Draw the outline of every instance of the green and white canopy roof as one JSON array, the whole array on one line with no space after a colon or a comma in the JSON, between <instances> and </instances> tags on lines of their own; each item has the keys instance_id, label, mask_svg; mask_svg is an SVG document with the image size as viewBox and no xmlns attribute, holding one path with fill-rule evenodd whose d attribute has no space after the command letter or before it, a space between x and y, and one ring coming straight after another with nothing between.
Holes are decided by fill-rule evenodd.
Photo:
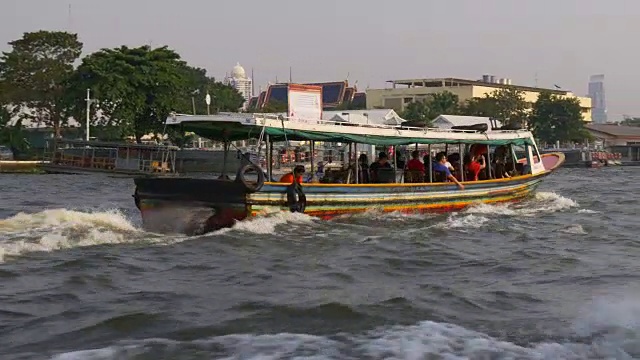
<instances>
[{"instance_id":1,"label":"green and white canopy roof","mask_svg":"<svg viewBox=\"0 0 640 360\"><path fill-rule=\"evenodd\" d=\"M253 138L259 138L262 131L269 135L271 141L299 140L311 140L329 142L352 142L376 145L445 144L458 143L500 145L512 144L517 145L534 144L532 134L525 130L490 130L486 132L481 132L470 130L457 130L409 127L400 125L387 125L352 123L341 121L313 120L290 120L279 114L220 113L215 115L172 115L167 118L166 124L181 126L184 131L194 132L200 136L214 140L225 140L232 141Z\"/></svg>"}]
</instances>

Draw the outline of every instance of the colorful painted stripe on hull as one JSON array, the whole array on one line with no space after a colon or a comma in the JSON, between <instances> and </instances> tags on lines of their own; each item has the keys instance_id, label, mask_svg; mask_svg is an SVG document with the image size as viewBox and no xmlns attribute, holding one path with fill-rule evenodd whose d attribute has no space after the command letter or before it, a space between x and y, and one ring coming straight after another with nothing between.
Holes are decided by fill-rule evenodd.
<instances>
[{"instance_id":1,"label":"colorful painted stripe on hull","mask_svg":"<svg viewBox=\"0 0 640 360\"><path fill-rule=\"evenodd\" d=\"M475 187L470 186L464 190L434 191L433 187L429 187L429 191L411 191L415 189L405 187L403 192L395 192L396 188L377 188L378 191L353 193L344 188L334 189L333 193L313 193L308 190L315 190L313 186L305 187L305 193L307 200L305 213L314 216L324 217L366 211L372 208L379 208L385 211L401 211L414 212L443 211L459 209L475 203L490 203L516 201L529 195L540 183L542 177L536 177L501 186ZM279 208L285 210L286 196L280 191L267 193L263 191L248 195L248 202L251 207L250 213L254 216L264 212ZM417 190L425 187L416 185Z\"/></svg>"}]
</instances>

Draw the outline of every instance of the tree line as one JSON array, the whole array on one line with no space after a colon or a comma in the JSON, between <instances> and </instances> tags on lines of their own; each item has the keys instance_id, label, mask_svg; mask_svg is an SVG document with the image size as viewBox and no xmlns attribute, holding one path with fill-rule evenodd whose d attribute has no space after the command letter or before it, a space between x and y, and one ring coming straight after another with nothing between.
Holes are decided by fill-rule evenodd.
<instances>
[{"instance_id":1,"label":"tree line","mask_svg":"<svg viewBox=\"0 0 640 360\"><path fill-rule=\"evenodd\" d=\"M536 102L532 104L526 101L523 92L514 88L505 88L496 90L482 97L469 99L461 103L457 95L447 91L430 94L425 100L409 103L401 115L404 119L416 121L424 121L425 125L429 125L438 115L460 115L486 117L494 118L501 121L503 125L517 125L531 130L536 138L544 142L551 143L558 141L562 143L571 142L581 142L592 137L585 127L581 107L578 98L563 97L547 92L541 92Z\"/></svg>"},{"instance_id":2,"label":"tree line","mask_svg":"<svg viewBox=\"0 0 640 360\"><path fill-rule=\"evenodd\" d=\"M61 136L61 131L72 118L84 125L87 106L85 99L87 89L91 90L90 125L100 127L102 136L112 140L134 137L139 143L143 135L151 133L168 133L173 142L179 145L186 139L178 130L163 127L166 117L173 111L180 113L206 113L205 94L209 93L212 99L211 112L239 110L245 101L239 92L207 75L206 70L187 64L176 51L165 46L154 48L149 46L105 48L82 57L83 46L77 34L60 31L38 31L25 33L20 39L9 42L11 48L0 56L0 142L19 149L22 145L20 131L22 121L27 120L52 128L56 137ZM454 114L489 117L494 117L507 124L519 123L528 126L540 140L547 142L581 141L590 137L583 124L580 105L577 99L560 97L544 91L533 105L525 101L522 92L512 88L504 88L480 98L473 98L461 103L457 95L447 92L431 94L426 100L410 103L401 115L406 119L428 123L441 114ZM286 111L286 104L265 104L264 112ZM17 123L10 125L13 118L18 118Z\"/></svg>"},{"instance_id":3,"label":"tree line","mask_svg":"<svg viewBox=\"0 0 640 360\"><path fill-rule=\"evenodd\" d=\"M23 34L22 38L9 42L11 49L0 56L0 142L16 145L16 133L25 119L52 128L56 137L61 136L61 129L67 126L70 118L85 124L87 103L85 99L87 89L91 90L90 122L92 126L100 126L104 134L112 140L134 137L139 143L143 135L151 133L165 133L164 124L166 117L173 111L180 113L206 113L205 94L209 93L211 97L211 112L226 111L238 111L245 100L239 92L207 75L206 70L188 65L176 51L165 46L154 48L149 46L106 48L87 55L81 58L83 46L77 34L60 31L38 31ZM184 135L170 129L166 129L174 142L180 142ZM18 123L10 127L11 119L18 117Z\"/></svg>"}]
</instances>

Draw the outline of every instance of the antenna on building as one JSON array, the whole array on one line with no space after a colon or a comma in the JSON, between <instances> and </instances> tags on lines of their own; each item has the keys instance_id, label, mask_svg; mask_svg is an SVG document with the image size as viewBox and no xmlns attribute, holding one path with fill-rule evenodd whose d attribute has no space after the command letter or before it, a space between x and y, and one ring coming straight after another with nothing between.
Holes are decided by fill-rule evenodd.
<instances>
[{"instance_id":1,"label":"antenna on building","mask_svg":"<svg viewBox=\"0 0 640 360\"><path fill-rule=\"evenodd\" d=\"M275 83L278 84L278 78L276 74Z\"/></svg>"},{"instance_id":2,"label":"antenna on building","mask_svg":"<svg viewBox=\"0 0 640 360\"><path fill-rule=\"evenodd\" d=\"M346 79L347 83L350 75L350 72L347 72L347 75L345 81Z\"/></svg>"},{"instance_id":3,"label":"antenna on building","mask_svg":"<svg viewBox=\"0 0 640 360\"><path fill-rule=\"evenodd\" d=\"M72 28L72 6L69 2L68 7L68 16L67 23L68 21L67 27L67 31L70 32L71 32Z\"/></svg>"},{"instance_id":4,"label":"antenna on building","mask_svg":"<svg viewBox=\"0 0 640 360\"><path fill-rule=\"evenodd\" d=\"M534 85L537 89L538 85L538 74L539 73L535 72L534 77L534 84L536 85Z\"/></svg>"},{"instance_id":5,"label":"antenna on building","mask_svg":"<svg viewBox=\"0 0 640 360\"><path fill-rule=\"evenodd\" d=\"M290 65L289 70L289 82L291 85L292 81L292 68Z\"/></svg>"}]
</instances>

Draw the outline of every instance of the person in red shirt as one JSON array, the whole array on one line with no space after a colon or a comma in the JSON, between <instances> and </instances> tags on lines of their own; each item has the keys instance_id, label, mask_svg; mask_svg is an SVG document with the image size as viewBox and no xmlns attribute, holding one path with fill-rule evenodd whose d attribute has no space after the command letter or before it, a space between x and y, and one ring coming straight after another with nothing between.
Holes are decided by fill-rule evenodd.
<instances>
[{"instance_id":1,"label":"person in red shirt","mask_svg":"<svg viewBox=\"0 0 640 360\"><path fill-rule=\"evenodd\" d=\"M295 166L292 172L285 174L280 178L279 182L282 183L286 183L290 184L294 182L294 179L297 179L297 183L302 183L303 181L302 174L304 174L305 170L304 166L300 165L296 165L298 166Z\"/></svg>"},{"instance_id":2,"label":"person in red shirt","mask_svg":"<svg viewBox=\"0 0 640 360\"><path fill-rule=\"evenodd\" d=\"M465 156L465 166L467 173L469 177L468 181L478 181L479 172L486 168L485 159L483 155L476 155L472 153Z\"/></svg>"},{"instance_id":3,"label":"person in red shirt","mask_svg":"<svg viewBox=\"0 0 640 360\"><path fill-rule=\"evenodd\" d=\"M422 172L423 175L425 171L425 167L424 164L420 161L419 157L420 155L419 151L415 150L411 153L412 158L407 164L407 170L414 171L418 171Z\"/></svg>"},{"instance_id":4,"label":"person in red shirt","mask_svg":"<svg viewBox=\"0 0 640 360\"><path fill-rule=\"evenodd\" d=\"M488 146L483 144L472 144L470 148L470 153L478 159L481 156L488 153Z\"/></svg>"}]
</instances>

